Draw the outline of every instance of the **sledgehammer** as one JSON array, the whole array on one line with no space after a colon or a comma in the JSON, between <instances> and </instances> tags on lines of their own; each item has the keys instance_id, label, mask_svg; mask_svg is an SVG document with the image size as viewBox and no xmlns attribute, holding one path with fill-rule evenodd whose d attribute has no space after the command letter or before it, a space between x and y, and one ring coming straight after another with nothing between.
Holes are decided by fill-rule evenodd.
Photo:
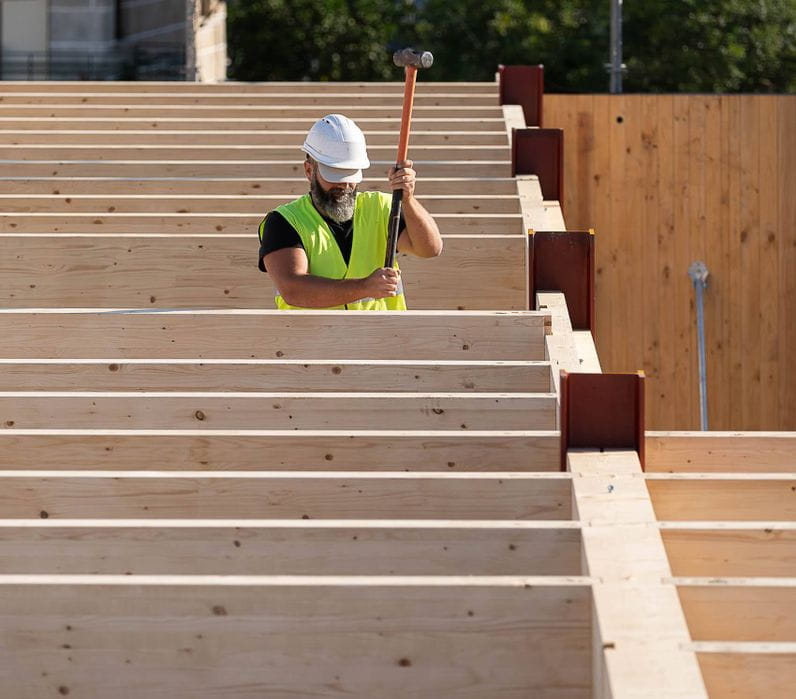
<instances>
[{"instance_id":1,"label":"sledgehammer","mask_svg":"<svg viewBox=\"0 0 796 699\"><path fill-rule=\"evenodd\" d=\"M417 70L421 68L429 68L433 63L433 55L426 51L420 52L407 48L394 53L393 60L396 66L405 68L405 85L401 124L396 163L396 168L407 159L408 144ZM394 266L400 221L402 197L403 190L393 190L391 210L388 227L388 236L385 267L390 268Z\"/></svg>"}]
</instances>

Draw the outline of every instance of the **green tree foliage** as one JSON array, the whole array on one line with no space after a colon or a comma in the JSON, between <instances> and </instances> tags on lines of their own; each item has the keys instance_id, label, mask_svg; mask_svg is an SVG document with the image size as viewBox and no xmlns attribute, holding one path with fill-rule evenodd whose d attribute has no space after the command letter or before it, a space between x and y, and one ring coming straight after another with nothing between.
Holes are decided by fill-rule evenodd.
<instances>
[{"instance_id":1,"label":"green tree foliage","mask_svg":"<svg viewBox=\"0 0 796 699\"><path fill-rule=\"evenodd\" d=\"M796 91L796 0L645 0L625 3L625 61L628 67L626 86L627 91L654 92L773 92Z\"/></svg>"},{"instance_id":2,"label":"green tree foliage","mask_svg":"<svg viewBox=\"0 0 796 699\"><path fill-rule=\"evenodd\" d=\"M545 63L545 80L548 91L607 91L608 79L605 64L608 60L610 0L230 0L228 30L233 78L244 80L401 80L400 72L391 65L391 50L411 44L434 52L436 61L423 80L492 80L498 64ZM796 0L624 0L624 59L629 69L624 81L625 91L777 92L796 91Z\"/></svg>"},{"instance_id":3,"label":"green tree foliage","mask_svg":"<svg viewBox=\"0 0 796 699\"><path fill-rule=\"evenodd\" d=\"M240 0L230 3L227 30L231 61L230 76L237 80L287 80L364 81L395 80L395 72L387 46L396 33L402 6L389 0Z\"/></svg>"}]
</instances>

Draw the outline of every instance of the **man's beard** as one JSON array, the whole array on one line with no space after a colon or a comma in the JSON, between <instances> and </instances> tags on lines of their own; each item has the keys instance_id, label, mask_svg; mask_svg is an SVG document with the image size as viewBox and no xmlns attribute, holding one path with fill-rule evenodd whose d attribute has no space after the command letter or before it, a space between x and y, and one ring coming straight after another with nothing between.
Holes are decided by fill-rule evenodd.
<instances>
[{"instance_id":1,"label":"man's beard","mask_svg":"<svg viewBox=\"0 0 796 699\"><path fill-rule=\"evenodd\" d=\"M314 172L311 182L311 195L313 203L321 215L337 223L342 223L349 220L353 217L356 197L356 186L352 189L332 189L327 192L322 187Z\"/></svg>"}]
</instances>

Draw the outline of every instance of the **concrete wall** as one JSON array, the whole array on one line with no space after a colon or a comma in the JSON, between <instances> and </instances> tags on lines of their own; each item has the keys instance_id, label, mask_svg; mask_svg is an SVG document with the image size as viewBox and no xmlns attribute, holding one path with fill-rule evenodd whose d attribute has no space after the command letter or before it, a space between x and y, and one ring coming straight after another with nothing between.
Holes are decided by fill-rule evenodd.
<instances>
[{"instance_id":1,"label":"concrete wall","mask_svg":"<svg viewBox=\"0 0 796 699\"><path fill-rule=\"evenodd\" d=\"M3 52L12 51L21 51L42 52L47 50L48 35L47 0L4 0L0 5L0 46Z\"/></svg>"},{"instance_id":2,"label":"concrete wall","mask_svg":"<svg viewBox=\"0 0 796 699\"><path fill-rule=\"evenodd\" d=\"M196 80L200 82L218 82L226 80L227 58L226 31L226 3L215 0L197 0L197 11L194 17L194 25L196 73Z\"/></svg>"},{"instance_id":3,"label":"concrete wall","mask_svg":"<svg viewBox=\"0 0 796 699\"><path fill-rule=\"evenodd\" d=\"M122 0L120 8L122 14L120 23L123 35L119 38L126 43L150 42L185 43L186 39L186 25L189 20L187 0Z\"/></svg>"},{"instance_id":4,"label":"concrete wall","mask_svg":"<svg viewBox=\"0 0 796 699\"><path fill-rule=\"evenodd\" d=\"M112 51L115 46L115 29L116 5L115 0L50 0L50 49L54 51L73 51L97 53L103 54Z\"/></svg>"}]
</instances>

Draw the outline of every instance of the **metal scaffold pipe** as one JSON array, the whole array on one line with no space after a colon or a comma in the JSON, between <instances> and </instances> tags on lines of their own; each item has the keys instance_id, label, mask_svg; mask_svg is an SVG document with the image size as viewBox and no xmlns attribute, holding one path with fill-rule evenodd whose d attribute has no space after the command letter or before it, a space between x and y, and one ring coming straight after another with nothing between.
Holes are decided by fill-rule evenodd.
<instances>
[{"instance_id":1,"label":"metal scaffold pipe","mask_svg":"<svg viewBox=\"0 0 796 699\"><path fill-rule=\"evenodd\" d=\"M610 93L615 94L622 92L622 75L625 67L622 61L622 20L623 0L611 0L610 41L610 61L607 66L610 74Z\"/></svg>"},{"instance_id":2,"label":"metal scaffold pipe","mask_svg":"<svg viewBox=\"0 0 796 699\"><path fill-rule=\"evenodd\" d=\"M689 268L688 273L693 283L696 294L696 304L699 354L699 382L701 425L701 430L708 431L707 397L704 319L703 293L707 286L709 272L704 262L694 261Z\"/></svg>"}]
</instances>

